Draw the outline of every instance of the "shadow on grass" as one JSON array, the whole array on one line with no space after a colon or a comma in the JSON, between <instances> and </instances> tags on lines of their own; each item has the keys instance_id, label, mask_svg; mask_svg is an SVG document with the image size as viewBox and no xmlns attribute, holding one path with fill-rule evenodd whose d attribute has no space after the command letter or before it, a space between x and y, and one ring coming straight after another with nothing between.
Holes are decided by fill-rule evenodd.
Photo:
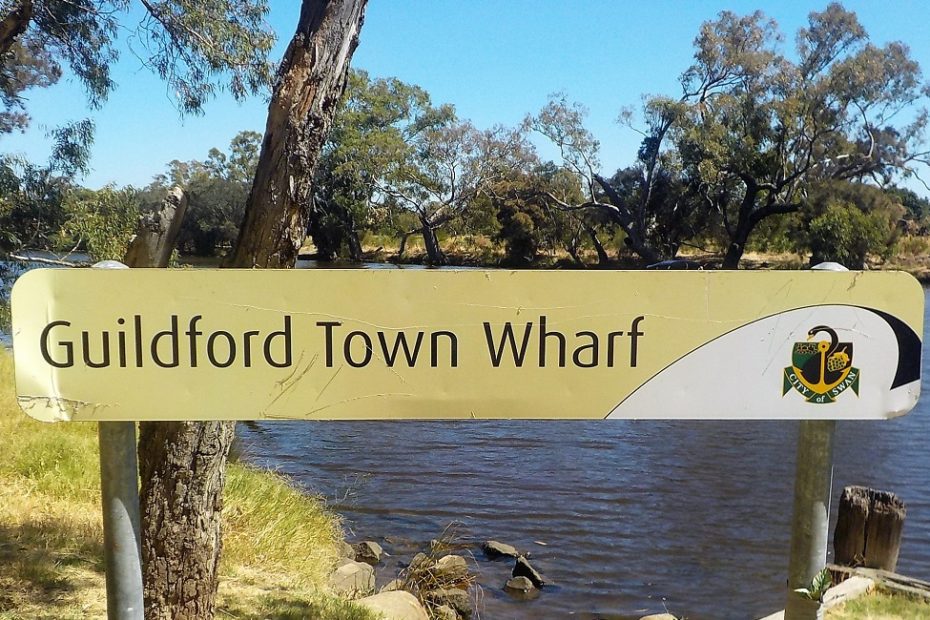
<instances>
[{"instance_id":1,"label":"shadow on grass","mask_svg":"<svg viewBox=\"0 0 930 620\"><path fill-rule=\"evenodd\" d=\"M328 598L311 601L284 592L266 594L247 602L243 601L228 602L220 606L217 614L218 618L254 618L258 617L269 620L304 620L310 618L317 620L376 620L377 616L371 612L355 606L348 602L332 598Z\"/></svg>"},{"instance_id":2,"label":"shadow on grass","mask_svg":"<svg viewBox=\"0 0 930 620\"><path fill-rule=\"evenodd\" d=\"M80 568L102 574L104 570L101 541L91 532L83 532L72 524L52 519L30 520L16 526L0 525L0 612L7 612L22 608L41 608L48 605L53 600L61 600L87 584L77 584L68 568Z\"/></svg>"}]
</instances>

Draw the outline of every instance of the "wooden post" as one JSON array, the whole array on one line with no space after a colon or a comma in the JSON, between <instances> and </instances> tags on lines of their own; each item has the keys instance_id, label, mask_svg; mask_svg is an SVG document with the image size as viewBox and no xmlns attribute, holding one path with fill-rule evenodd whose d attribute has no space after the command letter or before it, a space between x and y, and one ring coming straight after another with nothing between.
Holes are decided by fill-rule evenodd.
<instances>
[{"instance_id":1,"label":"wooden post","mask_svg":"<svg viewBox=\"0 0 930 620\"><path fill-rule=\"evenodd\" d=\"M841 495L834 537L835 563L843 565L882 569L893 572L896 568L906 510L904 502L893 493L859 486L847 486Z\"/></svg>"}]
</instances>

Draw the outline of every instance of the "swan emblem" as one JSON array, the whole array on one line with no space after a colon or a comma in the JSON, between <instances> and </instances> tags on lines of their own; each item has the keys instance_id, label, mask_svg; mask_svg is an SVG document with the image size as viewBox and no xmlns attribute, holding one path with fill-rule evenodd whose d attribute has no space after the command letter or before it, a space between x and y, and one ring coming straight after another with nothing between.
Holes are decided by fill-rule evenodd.
<instances>
[{"instance_id":1,"label":"swan emblem","mask_svg":"<svg viewBox=\"0 0 930 620\"><path fill-rule=\"evenodd\" d=\"M794 343L792 351L792 364L784 369L783 388L783 396L793 389L798 392L809 402L818 404L833 403L841 393L851 388L858 397L860 373L858 369L852 366L853 358L853 344L849 342L840 342L836 330L826 325L817 325L808 331L808 337L806 341Z\"/></svg>"}]
</instances>

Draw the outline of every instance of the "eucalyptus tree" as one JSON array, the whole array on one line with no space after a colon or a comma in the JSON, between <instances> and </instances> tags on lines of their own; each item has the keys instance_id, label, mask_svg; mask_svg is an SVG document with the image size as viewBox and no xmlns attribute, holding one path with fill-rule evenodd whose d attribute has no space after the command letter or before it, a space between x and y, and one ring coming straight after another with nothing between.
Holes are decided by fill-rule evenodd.
<instances>
[{"instance_id":1,"label":"eucalyptus tree","mask_svg":"<svg viewBox=\"0 0 930 620\"><path fill-rule=\"evenodd\" d=\"M540 112L527 118L526 124L547 138L559 148L562 168L577 177L583 189L582 200L568 201L550 192L547 196L556 208L577 213L596 211L623 230L625 244L636 254L648 262L674 257L689 228L685 224L693 221L694 203L682 188L680 180L680 165L673 151L667 147L668 136L681 110L664 102L647 104L643 110L647 129L638 130L644 136L635 163L608 178L601 174L600 143L584 124L588 111L582 104L569 102L561 93L552 96ZM602 252L597 236L588 221L588 230L595 247ZM625 110L619 121L632 126L631 114Z\"/></svg>"},{"instance_id":2,"label":"eucalyptus tree","mask_svg":"<svg viewBox=\"0 0 930 620\"><path fill-rule=\"evenodd\" d=\"M418 223L417 232L422 235L429 264L441 265L446 263L446 258L440 246L437 231L457 218L463 217L467 209L490 191L494 184L520 170L525 170L536 163L536 155L523 130L498 126L480 131L467 121L450 120L446 123L423 130L412 140L406 158L389 171L378 189L380 194L392 203L413 213Z\"/></svg>"},{"instance_id":3,"label":"eucalyptus tree","mask_svg":"<svg viewBox=\"0 0 930 620\"><path fill-rule=\"evenodd\" d=\"M196 114L224 83L234 97L240 99L265 87L272 73L266 57L275 39L265 20L268 9L266 0L140 0L142 11L141 20L130 0L0 0L0 95L5 109L0 115L0 133L25 128L29 121L25 92L32 88L51 86L69 71L85 88L89 107L96 108L104 104L115 85L111 68L119 58L118 35L122 32L131 42L142 63L166 81L167 90L182 111Z\"/></svg>"},{"instance_id":4,"label":"eucalyptus tree","mask_svg":"<svg viewBox=\"0 0 930 620\"><path fill-rule=\"evenodd\" d=\"M695 42L694 62L680 77L683 92L679 101L651 99L648 104L675 107L675 120L669 133L686 175L708 208L719 215L727 241L723 267L737 268L753 229L767 218L804 209L810 185L830 178L887 185L897 174L914 175L918 163L928 161L923 145L928 113L921 107L930 90L921 80L920 68L903 43L892 42L880 47L872 43L855 14L834 3L823 11L810 13L807 26L796 32L794 55L783 52L777 24L758 11L744 17L723 11L716 20L704 23Z\"/></svg>"},{"instance_id":5,"label":"eucalyptus tree","mask_svg":"<svg viewBox=\"0 0 930 620\"><path fill-rule=\"evenodd\" d=\"M296 30L281 62L271 98L264 136L240 234L228 266L292 268L304 238L312 189L312 172L342 96L351 59L357 46L367 0L303 0ZM212 422L142 423L139 444L143 525L142 544L146 618L213 618L220 553L222 548L221 519L227 460L235 429L234 423L222 421L222 412L214 412Z\"/></svg>"},{"instance_id":6,"label":"eucalyptus tree","mask_svg":"<svg viewBox=\"0 0 930 620\"><path fill-rule=\"evenodd\" d=\"M316 169L312 211L310 215L309 231L322 258L332 258L339 254L343 246L347 247L351 258L358 260L362 251L358 232L374 211L386 212L384 196L378 189L393 184L392 175L396 174L412 156L418 136L424 132L448 124L455 116L450 105L434 106L426 90L393 78L370 78L366 71L351 71L346 91Z\"/></svg>"},{"instance_id":7,"label":"eucalyptus tree","mask_svg":"<svg viewBox=\"0 0 930 620\"><path fill-rule=\"evenodd\" d=\"M242 131L232 138L227 151L211 147L205 160L180 161L174 160L168 163L166 171L156 176L143 193L144 204L152 209L161 204L169 191L176 186L184 189L187 197L187 207L178 238L178 247L182 252L203 256L212 256L222 249L229 249L236 239L257 164L261 135L251 131Z\"/></svg>"}]
</instances>

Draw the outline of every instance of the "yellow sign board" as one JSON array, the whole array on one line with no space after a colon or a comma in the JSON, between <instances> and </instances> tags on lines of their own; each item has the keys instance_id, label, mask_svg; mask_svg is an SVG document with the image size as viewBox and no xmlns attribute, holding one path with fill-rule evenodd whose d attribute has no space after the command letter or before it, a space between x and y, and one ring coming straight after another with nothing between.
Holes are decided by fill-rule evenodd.
<instances>
[{"instance_id":1,"label":"yellow sign board","mask_svg":"<svg viewBox=\"0 0 930 620\"><path fill-rule=\"evenodd\" d=\"M910 275L888 272L718 272L339 270L36 270L21 276L12 293L14 355L19 402L27 414L41 420L392 419L510 418L870 419L900 416L915 405L919 392L924 291Z\"/></svg>"}]
</instances>

